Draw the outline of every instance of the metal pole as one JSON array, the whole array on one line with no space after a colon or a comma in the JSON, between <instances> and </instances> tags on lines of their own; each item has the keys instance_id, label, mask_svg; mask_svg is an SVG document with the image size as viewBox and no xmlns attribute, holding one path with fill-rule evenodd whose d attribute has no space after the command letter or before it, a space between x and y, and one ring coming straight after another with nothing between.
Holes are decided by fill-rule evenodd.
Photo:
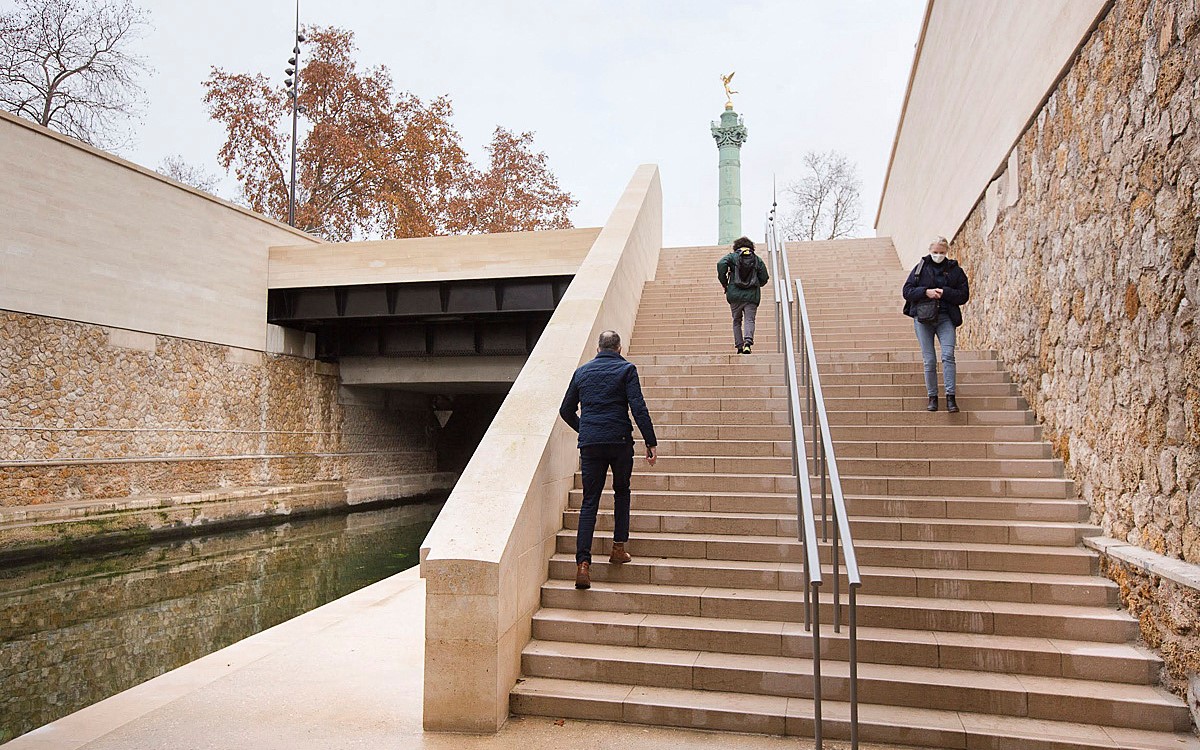
<instances>
[{"instance_id":1,"label":"metal pole","mask_svg":"<svg viewBox=\"0 0 1200 750\"><path fill-rule=\"evenodd\" d=\"M838 526L836 522L836 507L835 509L835 521L833 530L832 551L833 588L834 602L834 631L839 633L841 632L840 617L839 544Z\"/></svg>"},{"instance_id":2,"label":"metal pole","mask_svg":"<svg viewBox=\"0 0 1200 750\"><path fill-rule=\"evenodd\" d=\"M295 59L295 71L291 90L292 116L292 131L288 215L288 225L295 227L296 155L297 151L298 91L300 78L299 15L299 0L296 1L295 42L293 51Z\"/></svg>"},{"instance_id":3,"label":"metal pole","mask_svg":"<svg viewBox=\"0 0 1200 750\"><path fill-rule=\"evenodd\" d=\"M856 630L856 588L852 585L849 592L849 657L850 679L850 714L851 746L852 750L858 750L858 706L857 683L857 653Z\"/></svg>"},{"instance_id":4,"label":"metal pole","mask_svg":"<svg viewBox=\"0 0 1200 750\"><path fill-rule=\"evenodd\" d=\"M821 705L822 701L821 678L821 651L819 625L820 620L819 607L819 584L814 583L812 595L814 610L812 631L813 647L813 690L814 712L814 738L816 750L822 750L822 710Z\"/></svg>"},{"instance_id":5,"label":"metal pole","mask_svg":"<svg viewBox=\"0 0 1200 750\"><path fill-rule=\"evenodd\" d=\"M829 537L828 532L828 492L827 487L828 465L824 442L824 431L822 428L820 445L821 455L821 466L820 471L822 506L822 514L823 538L827 541Z\"/></svg>"}]
</instances>

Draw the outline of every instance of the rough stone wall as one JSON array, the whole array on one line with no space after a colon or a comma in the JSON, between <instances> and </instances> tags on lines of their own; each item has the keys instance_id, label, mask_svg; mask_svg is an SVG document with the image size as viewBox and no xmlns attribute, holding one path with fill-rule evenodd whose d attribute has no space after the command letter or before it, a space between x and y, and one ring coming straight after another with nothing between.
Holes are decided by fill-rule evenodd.
<instances>
[{"instance_id":1,"label":"rough stone wall","mask_svg":"<svg viewBox=\"0 0 1200 750\"><path fill-rule=\"evenodd\" d=\"M98 326L0 310L0 505L24 505L58 501L172 492L190 492L215 487L280 484L392 475L435 470L430 412L405 412L339 403L336 367L294 357L278 356L164 336L130 335Z\"/></svg>"},{"instance_id":2,"label":"rough stone wall","mask_svg":"<svg viewBox=\"0 0 1200 750\"><path fill-rule=\"evenodd\" d=\"M1013 206L1001 209L994 227L987 232L987 200L980 201L953 244L972 282L972 302L965 310L964 343L999 350L1107 534L1172 557L1200 563L1200 352L1196 342L1196 309L1200 302L1200 263L1196 263L1200 190L1200 10L1196 1L1123 0L1115 3L1017 147L1019 197Z\"/></svg>"},{"instance_id":3,"label":"rough stone wall","mask_svg":"<svg viewBox=\"0 0 1200 750\"><path fill-rule=\"evenodd\" d=\"M1108 557L1102 557L1102 571L1119 585L1121 598L1131 613L1138 618L1142 635L1147 644L1161 652L1165 666L1161 676L1164 684L1177 694L1186 698L1194 716L1200 719L1200 592L1155 575L1148 574L1127 563Z\"/></svg>"},{"instance_id":4,"label":"rough stone wall","mask_svg":"<svg viewBox=\"0 0 1200 750\"><path fill-rule=\"evenodd\" d=\"M1200 4L1195 0L1116 0L1016 147L1005 172L977 205L952 244L972 283L972 302L964 310L963 345L998 350L1106 534L1172 558L1200 564L1200 348L1196 340L1196 311L1200 303L1200 233ZM1159 647L1166 662L1165 681L1179 693L1200 668L1200 623L1194 618L1197 598L1182 587L1134 579L1127 572L1108 566L1121 585L1125 604L1140 617L1146 642ZM1177 617L1189 605L1192 618Z\"/></svg>"}]
</instances>

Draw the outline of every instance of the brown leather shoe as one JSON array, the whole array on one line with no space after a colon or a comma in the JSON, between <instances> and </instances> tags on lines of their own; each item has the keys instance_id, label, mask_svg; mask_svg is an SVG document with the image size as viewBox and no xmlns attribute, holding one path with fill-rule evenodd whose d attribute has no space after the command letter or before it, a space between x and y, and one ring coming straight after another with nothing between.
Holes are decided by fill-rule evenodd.
<instances>
[{"instance_id":1,"label":"brown leather shoe","mask_svg":"<svg viewBox=\"0 0 1200 750\"><path fill-rule=\"evenodd\" d=\"M614 543L612 549L609 560L610 563L615 564L623 564L631 561L631 556L625 551L625 543Z\"/></svg>"},{"instance_id":2,"label":"brown leather shoe","mask_svg":"<svg viewBox=\"0 0 1200 750\"><path fill-rule=\"evenodd\" d=\"M589 589L591 584L590 579L590 562L582 562L577 564L577 573L575 583L575 589Z\"/></svg>"}]
</instances>

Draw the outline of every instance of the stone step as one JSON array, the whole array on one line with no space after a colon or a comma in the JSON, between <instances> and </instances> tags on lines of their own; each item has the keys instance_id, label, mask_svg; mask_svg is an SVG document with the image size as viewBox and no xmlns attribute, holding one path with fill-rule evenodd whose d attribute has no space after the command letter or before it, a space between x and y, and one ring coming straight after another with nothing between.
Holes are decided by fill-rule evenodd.
<instances>
[{"instance_id":1,"label":"stone step","mask_svg":"<svg viewBox=\"0 0 1200 750\"><path fill-rule=\"evenodd\" d=\"M818 359L819 363L832 362L878 363L891 362L899 362L921 364L922 360L920 353L916 351L904 351L882 350L863 352L832 352L824 355L818 351ZM958 349L956 353L956 361L960 363L966 362L983 361L995 363L999 363L996 352L989 350L970 350Z\"/></svg>"},{"instance_id":2,"label":"stone step","mask_svg":"<svg viewBox=\"0 0 1200 750\"><path fill-rule=\"evenodd\" d=\"M743 355L727 353L713 353L700 355L678 355L668 354L656 355L652 354L641 357L636 363L640 368L644 365L665 365L686 366L709 365L737 365L743 367L750 365L773 364L783 364L783 356L775 353L764 353L747 358Z\"/></svg>"},{"instance_id":3,"label":"stone step","mask_svg":"<svg viewBox=\"0 0 1200 750\"><path fill-rule=\"evenodd\" d=\"M1078 640L1124 645L1137 636L1137 620L1116 608L1019 602L983 601L955 598L885 596L861 594L857 598L857 622L859 627L883 627L910 630ZM802 591L749 589L594 581L589 591L575 590L573 576L570 580L550 579L541 589L541 607L547 608L708 617L739 620L761 620L779 622L803 622L804 596ZM832 597L828 594L821 594L822 625L831 631ZM849 614L846 596L843 592L841 614L844 626Z\"/></svg>"},{"instance_id":4,"label":"stone step","mask_svg":"<svg viewBox=\"0 0 1200 750\"><path fill-rule=\"evenodd\" d=\"M786 408L775 408L756 411L726 410L690 410L685 408L667 409L655 403L648 403L649 410L656 432L659 426L684 425L788 425L789 420ZM963 416L962 422L966 423L967 417ZM685 403L676 406L686 407ZM962 416L970 413L960 412ZM831 414L830 419L832 425L833 419Z\"/></svg>"},{"instance_id":5,"label":"stone step","mask_svg":"<svg viewBox=\"0 0 1200 750\"><path fill-rule=\"evenodd\" d=\"M672 726L734 732L813 737L814 719L812 700L717 691L661 688L530 677L519 680L510 700L511 711L519 714ZM1186 733L1173 734L1007 716L1000 720L990 715L908 708L859 703L859 737L865 742L954 749L1005 750L1115 750L1200 750L1200 740ZM849 704L826 697L822 704L823 731L827 739L844 740L850 737Z\"/></svg>"},{"instance_id":6,"label":"stone step","mask_svg":"<svg viewBox=\"0 0 1200 750\"><path fill-rule=\"evenodd\" d=\"M904 318L899 321L874 321L868 320L848 321L844 324L813 324L812 333L817 336L848 338L854 338L879 332L892 331L910 336L914 335L911 319ZM679 333L682 325L688 333L696 334L707 331L727 333L731 330L730 312L726 309L722 318L715 320L701 320L681 315L679 320L636 323L631 334L632 338L647 334L664 334Z\"/></svg>"},{"instance_id":7,"label":"stone step","mask_svg":"<svg viewBox=\"0 0 1200 750\"><path fill-rule=\"evenodd\" d=\"M830 429L836 433L837 426L861 426L936 427L938 431L956 426L1033 426L1037 423L1031 411L1020 409L964 409L957 413L946 412L943 404L939 412L929 412L924 409L890 410L833 409L826 405ZM759 411L720 408L721 403L685 400L648 402L650 413L655 425L674 425L789 424L789 419L785 400L780 399L761 404Z\"/></svg>"},{"instance_id":8,"label":"stone step","mask_svg":"<svg viewBox=\"0 0 1200 750\"><path fill-rule=\"evenodd\" d=\"M1015 602L1083 606L1115 607L1117 603L1117 586L1103 577L1085 575L1040 574L1020 572L939 570L870 566L862 566L860 572L864 590L879 596L917 597L926 596L942 599ZM605 556L595 556L592 566L592 578L596 582L796 591L804 591L803 563L643 557L638 553L636 535L629 545L633 561L622 565L611 565ZM572 581L576 572L574 552L554 554L550 563L550 579ZM832 586L832 566L828 564L822 566L828 588ZM844 590L848 583L843 566L839 578Z\"/></svg>"},{"instance_id":9,"label":"stone step","mask_svg":"<svg viewBox=\"0 0 1200 750\"><path fill-rule=\"evenodd\" d=\"M791 440L793 433L791 426L785 423L765 425L695 424L684 425L656 423L655 430L658 439L691 440ZM997 425L965 424L962 419L952 422L947 419L945 424L939 425L935 436L942 440L1024 442L1041 440L1042 428L1038 425ZM830 431L835 441L858 441L883 440L895 442L906 441L917 443L931 434L926 426L873 424L864 424L831 424ZM811 436L811 431L806 427L800 432L808 440ZM939 413L944 419L954 416L943 411L929 416L936 417Z\"/></svg>"},{"instance_id":10,"label":"stone step","mask_svg":"<svg viewBox=\"0 0 1200 750\"><path fill-rule=\"evenodd\" d=\"M845 496L847 512L852 515L920 519L930 518L1045 521L1070 523L1086 520L1090 513L1087 505L1076 499L941 497L909 497L885 495L850 495ZM786 513L794 515L797 501L794 492L774 493L721 492L715 489L701 492L640 491L634 495L633 506L643 510ZM568 496L569 507L580 508L582 489L572 489ZM602 491L600 508L612 510L612 490Z\"/></svg>"},{"instance_id":11,"label":"stone step","mask_svg":"<svg viewBox=\"0 0 1200 750\"><path fill-rule=\"evenodd\" d=\"M693 456L669 454L661 449L657 464L653 470L674 473L707 473L734 474L793 474L793 462L790 454L786 456Z\"/></svg>"},{"instance_id":12,"label":"stone step","mask_svg":"<svg viewBox=\"0 0 1200 750\"><path fill-rule=\"evenodd\" d=\"M718 309L682 311L672 314L662 313L636 319L629 340L638 340L646 336L666 336L683 332L689 335L732 333L732 321L730 309ZM880 347L883 351L902 341L916 341L912 320L903 316L899 320L854 320L836 321L810 320L810 332L815 341L826 339L831 341L860 340L865 338L880 339L888 343ZM774 310L760 307L756 319L756 332L760 327L764 333L776 334L776 322ZM798 329L793 327L795 337L798 343L800 339ZM894 334L899 339L886 339L885 334Z\"/></svg>"},{"instance_id":13,"label":"stone step","mask_svg":"<svg viewBox=\"0 0 1200 750\"><path fill-rule=\"evenodd\" d=\"M904 372L829 372L822 369L820 375L822 385L827 387L836 385L859 386L877 386L884 385L903 386L917 389L915 393L924 393L924 378L923 371ZM1005 371L997 371L988 372L958 372L956 378L958 387L965 393L969 389L982 384L1012 384L1011 376Z\"/></svg>"},{"instance_id":14,"label":"stone step","mask_svg":"<svg viewBox=\"0 0 1200 750\"><path fill-rule=\"evenodd\" d=\"M858 627L857 648L859 662L1022 674L1145 685L1157 683L1161 660L1146 648L1131 645L966 633L928 632L890 628ZM697 649L705 652L807 658L812 657L812 636L802 623L545 608L533 616L532 637L540 641L559 641L646 648ZM848 661L848 627L836 632L829 626L821 630L821 649L823 657L838 661Z\"/></svg>"},{"instance_id":15,"label":"stone step","mask_svg":"<svg viewBox=\"0 0 1200 750\"><path fill-rule=\"evenodd\" d=\"M922 393L903 396L882 396L834 397L830 394L825 394L825 407L830 412L861 411L865 410L878 411L923 411L928 404L928 396ZM1027 411L1028 405L1024 398L1019 396L990 396L978 395L969 389L956 399L960 409L979 411ZM940 409L944 409L946 405L944 399L939 402Z\"/></svg>"},{"instance_id":16,"label":"stone step","mask_svg":"<svg viewBox=\"0 0 1200 750\"><path fill-rule=\"evenodd\" d=\"M866 441L846 441L834 440L834 451L839 460L853 458L979 459L1052 459L1052 451L1049 444L1037 442L964 441L960 442ZM705 440L668 440L659 436L658 449L661 456L710 456L714 457L763 456L790 457L792 452L790 438L785 440L753 440L731 441ZM644 446L639 439L635 446L635 453L644 453Z\"/></svg>"},{"instance_id":17,"label":"stone step","mask_svg":"<svg viewBox=\"0 0 1200 750\"><path fill-rule=\"evenodd\" d=\"M963 478L982 477L1050 478L1063 479L1062 463L1056 459L989 459L961 458L939 455L932 458L890 457L853 457L842 454L837 457L840 474L844 477L871 476L908 477L923 476L950 476ZM810 471L815 467L815 458L810 456Z\"/></svg>"},{"instance_id":18,"label":"stone step","mask_svg":"<svg viewBox=\"0 0 1200 750\"><path fill-rule=\"evenodd\" d=\"M878 540L935 542L940 541L1075 547L1086 537L1101 535L1098 527L1078 522L1050 522L1029 520L963 519L899 519L889 516L858 516L850 516L852 534L855 541ZM795 513L728 512L685 513L647 509L630 512L630 533L659 533L782 536L794 539L800 536ZM564 529L575 530L579 524L579 505L574 505L563 511ZM613 530L612 510L600 510L595 528L607 531Z\"/></svg>"},{"instance_id":19,"label":"stone step","mask_svg":"<svg viewBox=\"0 0 1200 750\"><path fill-rule=\"evenodd\" d=\"M706 372L692 373L689 368L681 372L673 372L664 367L643 364L636 359L632 360L638 367L642 386L661 386L682 387L711 386L782 387L783 380L782 371L773 374L761 367L781 367L780 365L754 366L756 354L744 358L745 363L736 370L729 370L720 366L704 366L712 368ZM893 389L880 394L864 391L863 395L888 395L898 392L908 395L921 395L925 394L923 373L898 373L850 374L821 372L820 378L827 397L835 397L832 388ZM1013 390L1012 395L1020 394L1006 373L972 372L960 373L957 379L959 389L965 395L968 390L973 395L996 395L986 392L985 387L1005 387ZM754 368L747 373L747 366Z\"/></svg>"},{"instance_id":20,"label":"stone step","mask_svg":"<svg viewBox=\"0 0 1200 750\"><path fill-rule=\"evenodd\" d=\"M921 375L923 380L923 365L917 352L912 353L918 357L910 361L879 361L875 360L860 362L831 359L836 354L854 354L858 352L834 352L818 353L818 368L823 379L826 374L876 374L887 373L894 374L909 373ZM956 352L956 374L982 372L1004 372L1003 364L995 360L983 358L977 359L960 358Z\"/></svg>"},{"instance_id":21,"label":"stone step","mask_svg":"<svg viewBox=\"0 0 1200 750\"><path fill-rule=\"evenodd\" d=\"M1066 715L1092 723L1163 732L1188 731L1191 719L1183 702L1157 687L1033 675L1018 677L1001 673L864 662L858 665L859 700L867 703L951 711L985 712L1005 716L1053 719ZM771 696L812 698L812 659L790 656L715 653L693 649L671 649L533 640L522 652L522 674L527 676L715 691ZM849 678L848 663L829 660L822 663L822 685L832 699L848 694ZM911 690L913 684L923 685L920 691Z\"/></svg>"},{"instance_id":22,"label":"stone step","mask_svg":"<svg viewBox=\"0 0 1200 750\"><path fill-rule=\"evenodd\" d=\"M900 397L925 396L923 383L902 384L842 385L827 384L822 376L823 393L827 399L862 397ZM1021 396L1020 392L1016 384L1003 382L991 383L971 383L966 388L960 380L958 384L961 398L974 397ZM714 387L727 387L722 384Z\"/></svg>"},{"instance_id":23,"label":"stone step","mask_svg":"<svg viewBox=\"0 0 1200 750\"><path fill-rule=\"evenodd\" d=\"M1050 444L1038 442L1008 442L992 441L970 442L942 442L936 441L920 442L898 441L842 441L834 440L834 451L839 460L851 458L915 458L928 457L932 460L964 458L981 459L1052 459L1052 452ZM1062 476L1059 464L1056 476ZM785 443L788 448L790 456L790 443Z\"/></svg>"},{"instance_id":24,"label":"stone step","mask_svg":"<svg viewBox=\"0 0 1200 750\"><path fill-rule=\"evenodd\" d=\"M1076 497L1073 480L1050 478L932 476L921 477L867 476L844 476L840 477L843 494L864 494L943 497L947 495L960 495L978 497L1029 497L1062 498ZM667 473L650 467L643 469L637 465L629 486L635 491L647 490L664 491L701 492L717 487L726 492L787 492L795 490L796 481L793 475L680 472ZM575 489L582 488L581 473L575 474ZM819 490L819 479L812 478L813 490Z\"/></svg>"},{"instance_id":25,"label":"stone step","mask_svg":"<svg viewBox=\"0 0 1200 750\"><path fill-rule=\"evenodd\" d=\"M642 392L647 401L661 399L761 398L787 399L788 389L783 385L758 385L745 382L727 385L722 383L704 386L649 385L647 379L642 378ZM714 377L720 380L720 375Z\"/></svg>"},{"instance_id":26,"label":"stone step","mask_svg":"<svg viewBox=\"0 0 1200 750\"><path fill-rule=\"evenodd\" d=\"M660 398L646 401L652 412L697 411L723 411L756 412L765 411L786 412L789 404L784 396L750 396L749 394L724 392L715 396L705 397L688 396L677 398Z\"/></svg>"},{"instance_id":27,"label":"stone step","mask_svg":"<svg viewBox=\"0 0 1200 750\"><path fill-rule=\"evenodd\" d=\"M1094 575L1098 567L1096 555L1082 548L962 542L908 542L902 546L888 540L859 539L854 542L859 566L932 568L942 570L964 570ZM697 535L660 532L639 534L636 542L641 556L803 563L803 546L794 537L738 535ZM598 529L594 536L593 556L610 554L612 534L608 530ZM573 530L560 530L557 535L557 552L574 554L577 537ZM831 562L830 547L822 542L819 547L823 562Z\"/></svg>"},{"instance_id":28,"label":"stone step","mask_svg":"<svg viewBox=\"0 0 1200 750\"><path fill-rule=\"evenodd\" d=\"M898 477L943 476L959 478L990 477L1063 478L1062 463L1055 459L987 459L940 457L928 458L921 457L885 458L874 457L860 458L850 457L843 454L836 458L841 477L877 476ZM654 470L671 473L762 474L793 474L793 463L790 456L693 456L672 454L660 448L660 456ZM814 457L809 455L810 473L815 471Z\"/></svg>"},{"instance_id":29,"label":"stone step","mask_svg":"<svg viewBox=\"0 0 1200 750\"><path fill-rule=\"evenodd\" d=\"M928 412L923 409L899 410L857 410L849 409L833 410L826 407L831 429L836 429L836 425L913 425L942 427L948 425L1036 425L1036 420L1031 411L1013 409L991 410L966 410L952 414L944 411L944 403L940 412Z\"/></svg>"}]
</instances>

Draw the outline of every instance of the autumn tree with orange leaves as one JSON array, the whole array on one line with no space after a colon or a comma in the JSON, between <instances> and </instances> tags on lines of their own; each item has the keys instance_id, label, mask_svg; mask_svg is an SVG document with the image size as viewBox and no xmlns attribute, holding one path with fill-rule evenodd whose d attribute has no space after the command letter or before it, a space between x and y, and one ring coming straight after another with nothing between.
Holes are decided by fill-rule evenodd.
<instances>
[{"instance_id":1,"label":"autumn tree with orange leaves","mask_svg":"<svg viewBox=\"0 0 1200 750\"><path fill-rule=\"evenodd\" d=\"M532 133L515 134L498 126L487 149L490 159L486 172L474 168L451 121L454 109L445 95L426 102L409 93L393 93L393 81L386 66L360 71L354 58L353 32L332 27L306 30L309 54L302 76L297 103L308 127L297 148L296 227L336 242L367 237L393 238L570 227L569 211L578 201L559 187L543 153L535 151ZM241 185L243 199L252 209L284 221L287 212L291 104L283 87L274 87L263 74L229 73L214 66L205 84L209 114L226 127L227 139L218 157Z\"/></svg>"}]
</instances>

